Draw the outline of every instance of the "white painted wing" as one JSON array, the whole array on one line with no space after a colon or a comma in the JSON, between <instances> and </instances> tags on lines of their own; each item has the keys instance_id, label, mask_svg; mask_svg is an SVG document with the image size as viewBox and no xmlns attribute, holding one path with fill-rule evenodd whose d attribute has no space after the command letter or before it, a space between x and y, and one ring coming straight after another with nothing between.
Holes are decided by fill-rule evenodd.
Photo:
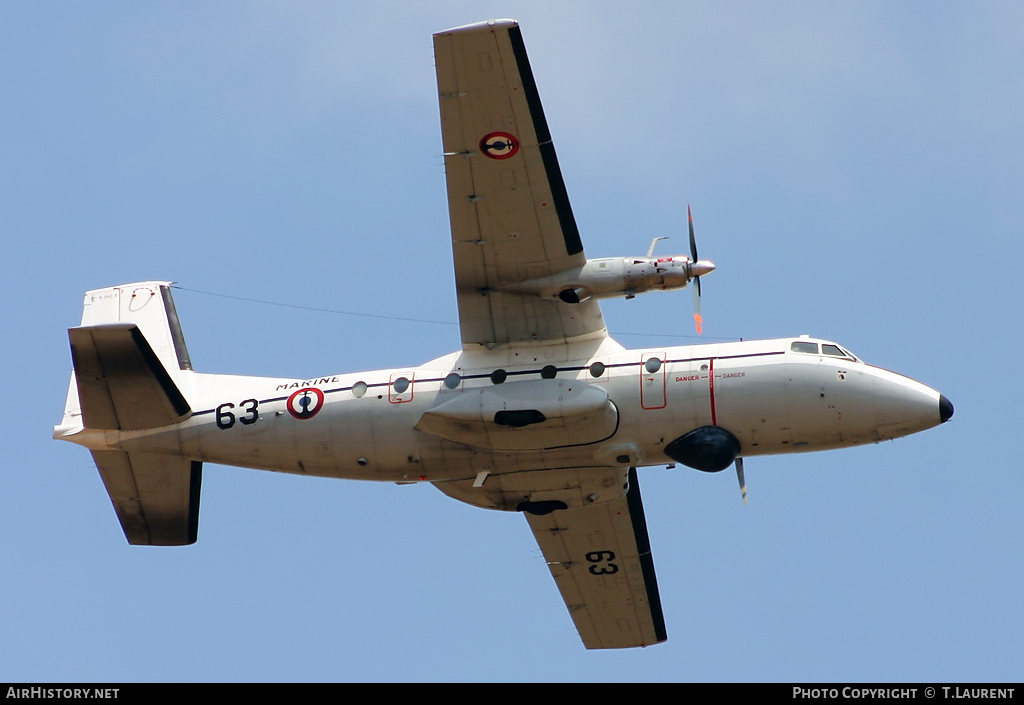
<instances>
[{"instance_id":1,"label":"white painted wing","mask_svg":"<svg viewBox=\"0 0 1024 705\"><path fill-rule=\"evenodd\" d=\"M665 641L667 637L635 468L629 471L629 491L625 497L592 506L555 511L545 516L526 515L583 642L587 649L623 648L649 645Z\"/></svg>"},{"instance_id":2,"label":"white painted wing","mask_svg":"<svg viewBox=\"0 0 1024 705\"><path fill-rule=\"evenodd\" d=\"M582 266L586 260L519 29L513 20L501 20L448 30L434 35L434 42L460 323L464 347L478 344L491 347L508 343L579 340L607 335L603 318L596 300L571 305L556 299L502 291L510 285Z\"/></svg>"}]
</instances>

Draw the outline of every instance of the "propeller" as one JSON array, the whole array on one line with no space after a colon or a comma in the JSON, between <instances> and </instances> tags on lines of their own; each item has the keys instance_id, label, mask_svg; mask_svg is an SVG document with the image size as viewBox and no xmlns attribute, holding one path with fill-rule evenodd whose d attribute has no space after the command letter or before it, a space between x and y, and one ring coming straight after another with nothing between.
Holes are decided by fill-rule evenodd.
<instances>
[{"instance_id":1,"label":"propeller","mask_svg":"<svg viewBox=\"0 0 1024 705\"><path fill-rule=\"evenodd\" d=\"M700 277L711 272L715 269L715 265L709 261L700 261L698 256L691 207L688 203L687 209L691 258L689 269L690 276L695 285L693 289L694 295L694 319L698 335L702 334L703 319L701 313L701 286Z\"/></svg>"},{"instance_id":2,"label":"propeller","mask_svg":"<svg viewBox=\"0 0 1024 705\"><path fill-rule=\"evenodd\" d=\"M744 473L743 458L738 456L735 461L737 476L739 483L744 504L747 504L747 491Z\"/></svg>"}]
</instances>

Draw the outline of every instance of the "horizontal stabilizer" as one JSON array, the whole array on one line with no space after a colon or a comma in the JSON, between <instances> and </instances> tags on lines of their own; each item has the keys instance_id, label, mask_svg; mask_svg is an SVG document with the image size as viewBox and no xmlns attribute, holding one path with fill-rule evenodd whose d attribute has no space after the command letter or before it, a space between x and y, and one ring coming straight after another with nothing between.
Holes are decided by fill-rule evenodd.
<instances>
[{"instance_id":1,"label":"horizontal stabilizer","mask_svg":"<svg viewBox=\"0 0 1024 705\"><path fill-rule=\"evenodd\" d=\"M189 405L137 325L128 322L68 329L84 427L94 429L140 430L174 424L188 417L192 413Z\"/></svg>"},{"instance_id":2,"label":"horizontal stabilizer","mask_svg":"<svg viewBox=\"0 0 1024 705\"><path fill-rule=\"evenodd\" d=\"M129 544L167 546L192 544L197 540L202 463L179 457L138 452L108 451L93 451L93 456Z\"/></svg>"}]
</instances>

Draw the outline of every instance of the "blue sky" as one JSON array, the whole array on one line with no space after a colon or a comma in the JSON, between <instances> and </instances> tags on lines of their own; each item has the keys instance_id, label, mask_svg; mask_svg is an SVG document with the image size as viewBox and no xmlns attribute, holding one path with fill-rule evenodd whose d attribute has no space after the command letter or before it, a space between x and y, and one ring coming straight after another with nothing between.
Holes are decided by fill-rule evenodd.
<instances>
[{"instance_id":1,"label":"blue sky","mask_svg":"<svg viewBox=\"0 0 1024 705\"><path fill-rule=\"evenodd\" d=\"M1014 355L1021 348L1019 276L1024 218L1024 48L1018 40L1024 9L1005 2L691 3L453 2L432 3L113 2L0 3L0 217L6 250L2 272L7 461L0 480L0 681L621 681L1019 681L1023 678L1024 484L1015 452L1021 384ZM644 650L585 652L523 517L464 506L431 488L309 479L207 464L198 544L176 549L128 547L87 451L49 439L63 406L71 364L65 328L77 325L84 290L158 277L180 283L175 295L193 362L200 371L300 377L420 363L459 347L431 39L434 31L491 17L519 19L584 242L589 256L643 254L653 235L673 236L659 251L685 250L685 207L692 203L701 253L719 266L703 283L705 335L709 340L809 334L837 340L873 364L902 372L942 391L957 407L951 424L872 448L754 459L745 464L751 504L743 506L734 476L652 466L639 473L670 641ZM603 305L612 334L629 347L693 343L690 294L681 291ZM355 316L244 302L228 296L367 314Z\"/></svg>"}]
</instances>

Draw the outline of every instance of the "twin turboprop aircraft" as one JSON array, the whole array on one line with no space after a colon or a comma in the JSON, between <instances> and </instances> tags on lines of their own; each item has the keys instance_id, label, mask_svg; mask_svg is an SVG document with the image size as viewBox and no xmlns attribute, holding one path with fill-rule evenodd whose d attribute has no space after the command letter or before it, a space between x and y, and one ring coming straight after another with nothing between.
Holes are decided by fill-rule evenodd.
<instances>
[{"instance_id":1,"label":"twin turboprop aircraft","mask_svg":"<svg viewBox=\"0 0 1024 705\"><path fill-rule=\"evenodd\" d=\"M609 337L597 299L686 286L715 267L697 258L691 230L691 256L646 257L586 260L518 26L505 19L442 31L434 39L462 349L419 366L303 379L228 376L193 372L167 282L152 281L87 292L81 326L69 330L74 370L63 420L53 435L90 449L129 544L188 545L197 539L202 462L210 462L307 475L404 483L429 482L451 497L480 507L524 513L586 648L644 647L667 638L635 468L677 462L711 473L736 464L742 480L742 458L879 442L934 427L950 418L954 407L938 392L905 377L864 363L839 344L807 337L628 350Z\"/></svg>"}]
</instances>

